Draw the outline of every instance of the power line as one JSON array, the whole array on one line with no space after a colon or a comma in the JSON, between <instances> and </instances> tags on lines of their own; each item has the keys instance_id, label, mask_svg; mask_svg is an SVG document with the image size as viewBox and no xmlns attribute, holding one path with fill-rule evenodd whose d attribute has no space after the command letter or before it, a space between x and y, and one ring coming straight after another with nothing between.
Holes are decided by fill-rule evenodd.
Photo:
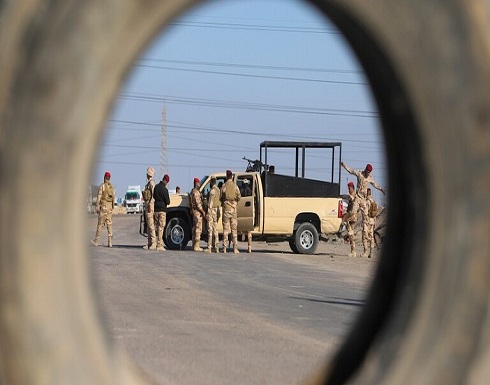
<instances>
[{"instance_id":1,"label":"power line","mask_svg":"<svg viewBox=\"0 0 490 385\"><path fill-rule=\"evenodd\" d=\"M300 78L280 76L260 75L255 74L235 73L230 72L216 71L193 69L188 68L159 66L140 64L135 64L136 67L143 67L148 68L169 70L202 73L218 75L232 76L252 78L279 80L298 81L304 82L323 83L332 84L355 85L359 85L368 86L371 84L364 82L332 80L311 79L307 78Z\"/></svg>"},{"instance_id":2,"label":"power line","mask_svg":"<svg viewBox=\"0 0 490 385\"><path fill-rule=\"evenodd\" d=\"M364 75L365 73L359 70L331 69L304 67L297 67L275 66L270 65L248 64L201 61L191 61L179 60L165 59L143 58L139 61L148 61L162 63L193 65L199 65L219 67L244 68L251 69L273 70L278 71L310 72L319 73L351 74L360 75Z\"/></svg>"},{"instance_id":3,"label":"power line","mask_svg":"<svg viewBox=\"0 0 490 385\"><path fill-rule=\"evenodd\" d=\"M170 23L170 25L183 27L209 28L218 29L232 29L275 32L301 33L324 34L333 34L337 35L342 34L337 29L331 28L332 29L320 28L294 27L263 25L255 24L233 23L200 22L182 20Z\"/></svg>"},{"instance_id":4,"label":"power line","mask_svg":"<svg viewBox=\"0 0 490 385\"><path fill-rule=\"evenodd\" d=\"M170 103L176 104L193 105L218 108L225 108L274 112L283 112L307 114L320 115L341 116L365 118L379 118L378 112L373 111L351 110L320 108L296 106L279 105L263 103L256 103L236 101L231 101L195 98L189 98L166 96L147 94L124 93L117 98L124 100L141 101L146 102L161 103L164 99Z\"/></svg>"}]
</instances>

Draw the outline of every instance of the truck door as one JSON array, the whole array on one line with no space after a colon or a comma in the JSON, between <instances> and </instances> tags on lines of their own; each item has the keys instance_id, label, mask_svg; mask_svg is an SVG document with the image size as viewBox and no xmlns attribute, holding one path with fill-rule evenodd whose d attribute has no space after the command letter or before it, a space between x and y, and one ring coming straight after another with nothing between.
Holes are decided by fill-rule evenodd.
<instances>
[{"instance_id":1,"label":"truck door","mask_svg":"<svg viewBox=\"0 0 490 385\"><path fill-rule=\"evenodd\" d=\"M252 231L254 228L255 202L254 195L255 188L253 175L240 175L237 179L237 185L240 191L242 197L241 198L237 205L237 212L238 218L237 222L238 232Z\"/></svg>"}]
</instances>

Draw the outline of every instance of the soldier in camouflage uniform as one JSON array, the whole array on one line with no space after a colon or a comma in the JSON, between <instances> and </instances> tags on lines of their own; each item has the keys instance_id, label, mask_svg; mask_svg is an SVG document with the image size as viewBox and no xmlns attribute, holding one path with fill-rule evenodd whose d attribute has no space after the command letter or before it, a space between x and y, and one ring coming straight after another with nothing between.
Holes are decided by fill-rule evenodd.
<instances>
[{"instance_id":1,"label":"soldier in camouflage uniform","mask_svg":"<svg viewBox=\"0 0 490 385\"><path fill-rule=\"evenodd\" d=\"M156 235L154 219L154 192L155 182L153 178L155 171L153 167L148 167L147 172L147 183L143 192L144 206L145 219L146 219L148 235L148 241L147 245L143 246L144 249L156 250Z\"/></svg>"},{"instance_id":2,"label":"soldier in camouflage uniform","mask_svg":"<svg viewBox=\"0 0 490 385\"><path fill-rule=\"evenodd\" d=\"M371 188L368 188L367 191L368 216L366 230L366 234L363 233L363 241L365 238L366 242L365 248L369 250L368 258L371 258L374 254L375 239L374 238L374 230L376 221L377 211L377 204L372 196ZM364 233L364 226L363 231Z\"/></svg>"},{"instance_id":3,"label":"soldier in camouflage uniform","mask_svg":"<svg viewBox=\"0 0 490 385\"><path fill-rule=\"evenodd\" d=\"M380 191L385 194L384 189L376 183L371 175L373 169L371 164L367 164L364 170L354 170L349 167L343 162L341 162L341 166L349 173L357 177L357 186L356 193L353 204L353 213L356 214L360 209L362 214L363 227L363 240L364 252L363 257L368 257L369 255L367 240L364 237L367 234L369 225L369 218L367 196L367 189L369 184Z\"/></svg>"},{"instance_id":4,"label":"soldier in camouflage uniform","mask_svg":"<svg viewBox=\"0 0 490 385\"><path fill-rule=\"evenodd\" d=\"M347 255L350 257L356 257L356 246L354 238L354 227L357 221L357 213L353 213L353 204L355 197L355 188L353 182L348 182L348 189L349 201L347 211L343 218L343 222L345 223L346 227L348 233L347 238L350 244L350 253Z\"/></svg>"},{"instance_id":5,"label":"soldier in camouflage uniform","mask_svg":"<svg viewBox=\"0 0 490 385\"><path fill-rule=\"evenodd\" d=\"M190 206L192 211L193 219L193 227L192 231L193 235L192 240L192 246L194 251L203 251L199 244L202 232L203 218L205 218L206 214L203 208L202 199L201 194L199 190L200 185L200 181L198 178L194 178L194 187L191 191L189 196Z\"/></svg>"},{"instance_id":6,"label":"soldier in camouflage uniform","mask_svg":"<svg viewBox=\"0 0 490 385\"><path fill-rule=\"evenodd\" d=\"M208 238L207 249L206 247L205 252L209 253L213 252L218 253L219 251L219 241L218 226L219 210L221 206L220 195L220 191L216 185L216 178L212 177L210 181L210 190L207 197L208 207L206 217L207 222Z\"/></svg>"},{"instance_id":7,"label":"soldier in camouflage uniform","mask_svg":"<svg viewBox=\"0 0 490 385\"><path fill-rule=\"evenodd\" d=\"M104 182L99 186L95 210L98 214L98 219L97 228L94 240L91 240L92 245L97 247L98 245L104 223L107 227L108 237L108 247L112 247L112 239L113 235L112 228L112 216L115 200L115 190L113 186L110 182L111 174L107 171L104 176Z\"/></svg>"},{"instance_id":8,"label":"soldier in camouflage uniform","mask_svg":"<svg viewBox=\"0 0 490 385\"><path fill-rule=\"evenodd\" d=\"M237 203L241 198L241 194L237 185L233 180L233 174L231 170L226 171L227 180L221 189L221 200L223 208L223 253L227 253L228 241L229 243L228 237L231 229L234 251L235 255L239 253L238 248L237 223Z\"/></svg>"}]
</instances>

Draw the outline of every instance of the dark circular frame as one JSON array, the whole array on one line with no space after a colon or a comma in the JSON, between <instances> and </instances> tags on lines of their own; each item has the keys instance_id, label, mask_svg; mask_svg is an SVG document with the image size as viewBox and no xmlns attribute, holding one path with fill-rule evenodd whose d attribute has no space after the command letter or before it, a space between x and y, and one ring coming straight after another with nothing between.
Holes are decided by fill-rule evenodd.
<instances>
[{"instance_id":1,"label":"dark circular frame","mask_svg":"<svg viewBox=\"0 0 490 385\"><path fill-rule=\"evenodd\" d=\"M490 340L488 336L490 292L490 205L486 196L490 183L490 6L486 0L461 1L393 0L309 1L337 25L356 54L368 77L379 109L387 151L390 194L388 228L381 259L365 308L339 351L320 373L305 381L312 384L436 384L485 383L490 374L486 359L490 353ZM145 377L109 338L94 295L83 235L86 223L83 207L73 207L73 200L81 202L109 107L133 61L157 33L177 15L202 0L107 0L98 2L21 0L0 4L0 181L4 194L0 194L0 382L12 384L81 383L149 383ZM56 191L39 204L36 192L40 191Z\"/></svg>"}]
</instances>

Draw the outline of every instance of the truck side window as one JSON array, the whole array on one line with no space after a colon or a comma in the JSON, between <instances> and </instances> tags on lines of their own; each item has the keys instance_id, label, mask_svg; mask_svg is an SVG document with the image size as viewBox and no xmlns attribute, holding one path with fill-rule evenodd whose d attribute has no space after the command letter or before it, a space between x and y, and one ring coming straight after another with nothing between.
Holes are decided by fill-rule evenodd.
<instances>
[{"instance_id":1,"label":"truck side window","mask_svg":"<svg viewBox=\"0 0 490 385\"><path fill-rule=\"evenodd\" d=\"M243 197L252 196L252 187L253 189L252 182L252 178L244 177L242 177L237 180L237 184L240 190L241 196Z\"/></svg>"}]
</instances>

